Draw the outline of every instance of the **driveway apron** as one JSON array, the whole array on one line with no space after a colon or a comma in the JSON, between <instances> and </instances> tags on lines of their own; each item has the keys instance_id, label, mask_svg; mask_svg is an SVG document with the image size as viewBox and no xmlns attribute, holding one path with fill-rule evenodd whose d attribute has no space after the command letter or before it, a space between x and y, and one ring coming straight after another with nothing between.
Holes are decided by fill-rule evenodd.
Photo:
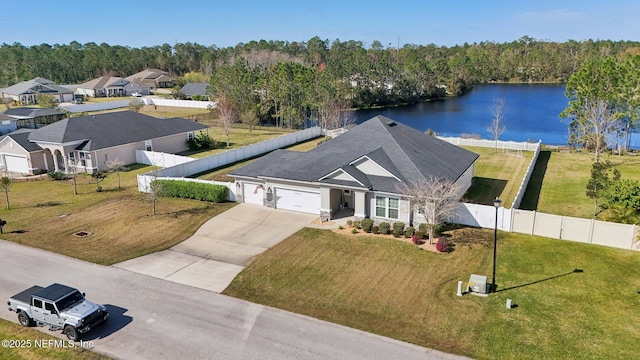
<instances>
[{"instance_id":1,"label":"driveway apron","mask_svg":"<svg viewBox=\"0 0 640 360\"><path fill-rule=\"evenodd\" d=\"M242 203L225 212L214 217L203 224L191 237L169 249L112 265L135 272L217 292L223 291L235 277L246 266L257 256L304 227L311 224L319 216L291 211L273 209L257 205Z\"/></svg>"}]
</instances>

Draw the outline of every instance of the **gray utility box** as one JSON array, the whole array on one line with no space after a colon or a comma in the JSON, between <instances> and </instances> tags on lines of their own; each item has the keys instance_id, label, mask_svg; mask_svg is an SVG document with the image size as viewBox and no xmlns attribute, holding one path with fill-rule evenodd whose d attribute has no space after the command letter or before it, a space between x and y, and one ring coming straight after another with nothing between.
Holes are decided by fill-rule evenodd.
<instances>
[{"instance_id":1,"label":"gray utility box","mask_svg":"<svg viewBox=\"0 0 640 360\"><path fill-rule=\"evenodd\" d=\"M487 277L482 275L471 274L470 278L468 283L467 292L471 292L481 294L488 294L489 290L487 282Z\"/></svg>"}]
</instances>

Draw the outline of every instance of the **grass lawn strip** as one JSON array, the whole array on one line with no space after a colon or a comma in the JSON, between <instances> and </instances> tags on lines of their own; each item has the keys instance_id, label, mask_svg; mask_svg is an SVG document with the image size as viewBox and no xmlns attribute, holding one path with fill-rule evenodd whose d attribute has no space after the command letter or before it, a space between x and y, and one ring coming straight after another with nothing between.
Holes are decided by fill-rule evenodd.
<instances>
[{"instance_id":1,"label":"grass lawn strip","mask_svg":"<svg viewBox=\"0 0 640 360\"><path fill-rule=\"evenodd\" d=\"M467 280L472 273L491 275L493 231L489 230L462 228L448 233L456 249L450 254L439 254L421 250L404 242L373 237L340 235L326 230L304 229L262 255L241 273L226 290L225 294L303 314L424 346L481 359L546 359L553 358L626 359L635 357L637 340L640 335L640 299L636 293L640 285L639 253L518 234L499 233L497 277L500 292L485 298L468 295L460 298L455 295L458 280ZM519 306L509 311L505 308L507 297ZM583 269L584 273L572 273L575 268Z\"/></svg>"},{"instance_id":2,"label":"grass lawn strip","mask_svg":"<svg viewBox=\"0 0 640 360\"><path fill-rule=\"evenodd\" d=\"M96 353L89 350L80 348L79 343L75 343L76 347L70 348L68 340L64 340L47 335L33 328L27 328L0 318L0 340L17 341L23 347L15 347L3 346L0 355L0 360L11 359L51 359L96 360L106 360L111 358ZM67 347L55 346L54 340L59 345L63 344ZM36 340L41 342L40 346L36 345Z\"/></svg>"}]
</instances>

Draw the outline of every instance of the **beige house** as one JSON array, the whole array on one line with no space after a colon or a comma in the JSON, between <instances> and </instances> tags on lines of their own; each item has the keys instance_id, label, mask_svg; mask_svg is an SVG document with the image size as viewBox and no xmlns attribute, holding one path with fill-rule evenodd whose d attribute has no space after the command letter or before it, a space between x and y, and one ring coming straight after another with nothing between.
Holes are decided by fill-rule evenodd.
<instances>
[{"instance_id":1,"label":"beige house","mask_svg":"<svg viewBox=\"0 0 640 360\"><path fill-rule=\"evenodd\" d=\"M49 172L69 172L67 164L74 163L79 171L88 172L105 171L108 160L116 160L127 164L136 163L135 150L142 150L175 153L188 150L187 141L198 131L205 130L207 126L180 118L161 119L128 111L64 119L36 130L21 129L0 138L0 168L9 172L24 174L35 174Z\"/></svg>"},{"instance_id":2,"label":"beige house","mask_svg":"<svg viewBox=\"0 0 640 360\"><path fill-rule=\"evenodd\" d=\"M155 88L168 88L173 87L175 83L174 79L170 76L168 72L157 69L147 69L127 77L125 78L129 81L144 87Z\"/></svg>"},{"instance_id":3,"label":"beige house","mask_svg":"<svg viewBox=\"0 0 640 360\"><path fill-rule=\"evenodd\" d=\"M36 104L38 94L51 95L58 102L68 102L73 100L73 91L67 88L57 85L53 81L38 77L31 80L20 82L2 90L2 97L11 99L24 105Z\"/></svg>"}]
</instances>

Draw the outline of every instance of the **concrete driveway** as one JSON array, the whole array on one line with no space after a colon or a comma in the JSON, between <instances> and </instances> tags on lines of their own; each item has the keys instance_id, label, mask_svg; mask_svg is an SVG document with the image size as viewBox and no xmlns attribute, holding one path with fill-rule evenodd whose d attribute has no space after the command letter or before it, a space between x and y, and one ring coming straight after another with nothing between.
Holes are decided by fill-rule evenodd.
<instances>
[{"instance_id":1,"label":"concrete driveway","mask_svg":"<svg viewBox=\"0 0 640 360\"><path fill-rule=\"evenodd\" d=\"M290 211L273 209L255 205L242 203L221 214L214 217L202 225L193 236L169 249L112 265L115 267L217 292L223 291L235 277L246 266L257 256L307 225L311 224L318 216Z\"/></svg>"}]
</instances>

